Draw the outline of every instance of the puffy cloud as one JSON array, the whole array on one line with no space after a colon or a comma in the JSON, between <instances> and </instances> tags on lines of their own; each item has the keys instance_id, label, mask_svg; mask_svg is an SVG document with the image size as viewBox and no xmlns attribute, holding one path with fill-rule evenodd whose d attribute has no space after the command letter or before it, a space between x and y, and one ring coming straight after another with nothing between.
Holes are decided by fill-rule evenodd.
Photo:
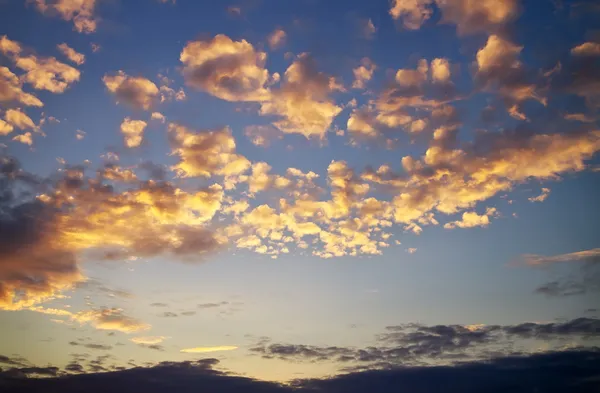
<instances>
[{"instance_id":1,"label":"puffy cloud","mask_svg":"<svg viewBox=\"0 0 600 393\"><path fill-rule=\"evenodd\" d=\"M542 202L546 200L549 195L551 190L548 188L542 188L541 193L541 194L535 197L531 197L527 199L531 202Z\"/></svg>"},{"instance_id":2,"label":"puffy cloud","mask_svg":"<svg viewBox=\"0 0 600 393\"><path fill-rule=\"evenodd\" d=\"M411 30L416 30L420 28L424 22L430 18L433 12L432 7L434 0L393 0L389 12L392 18L396 20L400 19L405 28Z\"/></svg>"},{"instance_id":3,"label":"puffy cloud","mask_svg":"<svg viewBox=\"0 0 600 393\"><path fill-rule=\"evenodd\" d=\"M283 29L279 28L278 28L272 32L267 38L267 41L271 49L274 50L279 48L285 44L287 37L287 35Z\"/></svg>"},{"instance_id":4,"label":"puffy cloud","mask_svg":"<svg viewBox=\"0 0 600 393\"><path fill-rule=\"evenodd\" d=\"M14 129L13 125L12 125L1 119L0 120L0 136L4 136L10 134L13 130Z\"/></svg>"},{"instance_id":5,"label":"puffy cloud","mask_svg":"<svg viewBox=\"0 0 600 393\"><path fill-rule=\"evenodd\" d=\"M140 147L143 137L143 133L147 125L146 121L138 120L132 120L129 118L125 118L121 124L120 129L124 137L125 145L129 148Z\"/></svg>"},{"instance_id":6,"label":"puffy cloud","mask_svg":"<svg viewBox=\"0 0 600 393\"><path fill-rule=\"evenodd\" d=\"M26 133L19 135L13 137L12 140L18 142L25 144L30 146L33 145L33 136L31 132L26 132Z\"/></svg>"},{"instance_id":7,"label":"puffy cloud","mask_svg":"<svg viewBox=\"0 0 600 393\"><path fill-rule=\"evenodd\" d=\"M32 129L36 130L38 128L31 118L19 109L8 109L5 114L5 119L9 124L22 130L27 129Z\"/></svg>"},{"instance_id":8,"label":"puffy cloud","mask_svg":"<svg viewBox=\"0 0 600 393\"><path fill-rule=\"evenodd\" d=\"M245 40L235 41L224 35L217 35L212 40L206 41L201 40L188 42L181 53L180 60L183 64L182 72L188 85L205 91L219 98L229 101L264 101L270 98L269 92L266 86L269 80L269 72L264 68L267 56L265 52L257 52L251 44Z\"/></svg>"},{"instance_id":9,"label":"puffy cloud","mask_svg":"<svg viewBox=\"0 0 600 393\"><path fill-rule=\"evenodd\" d=\"M445 22L455 24L459 34L468 34L480 32L485 32L496 31L517 17L520 11L520 6L518 0L505 0L501 1L493 0L480 0L476 1L468 0L436 0L437 5L442 13L442 20Z\"/></svg>"},{"instance_id":10,"label":"puffy cloud","mask_svg":"<svg viewBox=\"0 0 600 393\"><path fill-rule=\"evenodd\" d=\"M29 106L43 107L43 103L35 96L22 90L22 83L17 76L10 71L7 67L0 67L0 103L6 103L17 102Z\"/></svg>"},{"instance_id":11,"label":"puffy cloud","mask_svg":"<svg viewBox=\"0 0 600 393\"><path fill-rule=\"evenodd\" d=\"M158 87L151 81L143 77L133 77L128 75L122 71L118 71L115 75L105 75L102 79L108 90L116 96L118 103L123 102L135 108L140 109L149 110L158 99L159 91Z\"/></svg>"},{"instance_id":12,"label":"puffy cloud","mask_svg":"<svg viewBox=\"0 0 600 393\"><path fill-rule=\"evenodd\" d=\"M169 136L173 153L179 157L181 161L172 167L183 177L210 177L215 175L226 176L240 175L250 168L250 162L243 156L235 153L236 144L229 128L225 127L221 129L195 132L181 125L170 123L169 128Z\"/></svg>"},{"instance_id":13,"label":"puffy cloud","mask_svg":"<svg viewBox=\"0 0 600 393\"><path fill-rule=\"evenodd\" d=\"M152 120L157 120L165 124L166 118L162 113L158 112L152 112L151 117Z\"/></svg>"},{"instance_id":14,"label":"puffy cloud","mask_svg":"<svg viewBox=\"0 0 600 393\"><path fill-rule=\"evenodd\" d=\"M523 64L519 59L520 54L523 48L512 43L497 35L490 35L485 46L478 51L476 57L476 62L478 69L476 77L481 84L487 89L492 89L497 88L504 97L514 102L520 102L529 99L534 99L544 104L546 103L546 98L542 96L536 84L531 82L528 74Z\"/></svg>"},{"instance_id":15,"label":"puffy cloud","mask_svg":"<svg viewBox=\"0 0 600 393\"><path fill-rule=\"evenodd\" d=\"M600 56L600 43L592 42L586 42L582 44L575 47L571 49L571 54L575 56L586 56L595 57Z\"/></svg>"},{"instance_id":16,"label":"puffy cloud","mask_svg":"<svg viewBox=\"0 0 600 393\"><path fill-rule=\"evenodd\" d=\"M230 351L238 349L238 347L234 346L216 346L212 347L201 347L187 348L180 350L180 352L185 353L205 353L223 351Z\"/></svg>"},{"instance_id":17,"label":"puffy cloud","mask_svg":"<svg viewBox=\"0 0 600 393\"><path fill-rule=\"evenodd\" d=\"M57 15L67 21L73 21L75 31L87 34L95 32L97 28L98 19L94 14L96 4L96 0L33 0L38 10L43 14L52 16Z\"/></svg>"},{"instance_id":18,"label":"puffy cloud","mask_svg":"<svg viewBox=\"0 0 600 393\"><path fill-rule=\"evenodd\" d=\"M495 215L497 211L493 208L489 208L484 215L479 215L475 212L467 212L463 213L461 220L450 222L444 225L444 228L448 229L457 228L487 227L490 223L489 217Z\"/></svg>"},{"instance_id":19,"label":"puffy cloud","mask_svg":"<svg viewBox=\"0 0 600 393\"><path fill-rule=\"evenodd\" d=\"M357 89L361 89L365 88L367 82L371 79L376 68L376 66L370 59L365 57L361 61L361 65L353 70L354 77L355 79L353 83L352 87Z\"/></svg>"},{"instance_id":20,"label":"puffy cloud","mask_svg":"<svg viewBox=\"0 0 600 393\"><path fill-rule=\"evenodd\" d=\"M449 60L441 58L437 58L431 61L431 65L432 81L440 83L446 83L450 81L451 73Z\"/></svg>"},{"instance_id":21,"label":"puffy cloud","mask_svg":"<svg viewBox=\"0 0 600 393\"><path fill-rule=\"evenodd\" d=\"M81 65L85 63L85 55L76 51L65 43L64 43L57 45L58 50L66 57L72 62L78 65Z\"/></svg>"},{"instance_id":22,"label":"puffy cloud","mask_svg":"<svg viewBox=\"0 0 600 393\"><path fill-rule=\"evenodd\" d=\"M159 88L160 92L160 99L161 103L170 101L174 100L179 101L184 101L187 97L182 87L177 91L166 85L164 85Z\"/></svg>"},{"instance_id":23,"label":"puffy cloud","mask_svg":"<svg viewBox=\"0 0 600 393\"><path fill-rule=\"evenodd\" d=\"M333 77L328 76L321 72L317 71L314 59L307 54L302 54L289 66L285 73L281 88L273 91L271 100L262 103L260 113L264 115L272 115L282 118L272 123L284 133L296 133L301 134L308 138L314 137L323 139L334 118L341 112L342 108L338 106L330 99L329 94L342 89Z\"/></svg>"},{"instance_id":24,"label":"puffy cloud","mask_svg":"<svg viewBox=\"0 0 600 393\"><path fill-rule=\"evenodd\" d=\"M80 79L80 71L75 68L63 63L52 57L40 57L34 54L22 55L23 50L20 44L15 41L10 40L5 36L0 37L0 51L9 57L15 64L15 66L25 71L19 80L31 84L35 89L42 90L47 90L54 93L62 93L69 87ZM11 75L4 70L3 75L6 79L10 79ZM36 102L30 97L26 97L28 101ZM13 81L12 86L16 85ZM30 104L37 106L42 105Z\"/></svg>"}]
</instances>

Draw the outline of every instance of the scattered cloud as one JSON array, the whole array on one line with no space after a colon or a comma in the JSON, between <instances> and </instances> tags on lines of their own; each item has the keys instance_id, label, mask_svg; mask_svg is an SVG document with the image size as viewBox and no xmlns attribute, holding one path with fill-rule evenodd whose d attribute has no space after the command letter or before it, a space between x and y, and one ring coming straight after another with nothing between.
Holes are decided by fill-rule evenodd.
<instances>
[{"instance_id":1,"label":"scattered cloud","mask_svg":"<svg viewBox=\"0 0 600 393\"><path fill-rule=\"evenodd\" d=\"M115 95L118 103L124 103L134 108L138 109L149 110L157 102L159 94L159 90L155 83L144 77L133 77L126 74L122 71L118 71L115 75L105 75L102 79L108 90Z\"/></svg>"},{"instance_id":2,"label":"scattered cloud","mask_svg":"<svg viewBox=\"0 0 600 393\"><path fill-rule=\"evenodd\" d=\"M267 37L267 41L271 50L275 50L280 48L284 45L285 45L287 39L287 35L285 31L281 28L277 28Z\"/></svg>"},{"instance_id":3,"label":"scattered cloud","mask_svg":"<svg viewBox=\"0 0 600 393\"><path fill-rule=\"evenodd\" d=\"M72 62L78 65L81 65L85 63L85 55L76 51L65 43L64 43L57 45L58 50L66 57Z\"/></svg>"}]
</instances>

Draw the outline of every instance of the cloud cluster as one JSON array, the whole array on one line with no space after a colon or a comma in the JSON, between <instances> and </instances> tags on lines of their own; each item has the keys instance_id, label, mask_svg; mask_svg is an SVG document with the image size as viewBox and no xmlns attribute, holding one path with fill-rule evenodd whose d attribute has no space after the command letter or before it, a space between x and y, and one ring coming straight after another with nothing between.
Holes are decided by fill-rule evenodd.
<instances>
[{"instance_id":1,"label":"cloud cluster","mask_svg":"<svg viewBox=\"0 0 600 393\"><path fill-rule=\"evenodd\" d=\"M97 28L98 19L94 13L96 5L96 0L32 0L35 6L38 11L45 15L52 16L57 16L67 21L72 21L74 26L74 30L78 32L87 34L95 32Z\"/></svg>"},{"instance_id":2,"label":"cloud cluster","mask_svg":"<svg viewBox=\"0 0 600 393\"><path fill-rule=\"evenodd\" d=\"M224 35L218 35L210 40L200 40L188 42L182 51L180 57L183 67L182 71L187 84L224 100L254 102L260 105L259 114L267 116L275 116L274 125L285 133L297 133L308 137L323 138L333 119L342 109L331 100L330 93L344 89L334 78L318 71L314 60L309 54L300 54L288 68L278 89L271 86L280 82L280 75L276 73L270 74L265 67L267 54L256 50L253 45L245 40L235 41Z\"/></svg>"},{"instance_id":3,"label":"cloud cluster","mask_svg":"<svg viewBox=\"0 0 600 393\"><path fill-rule=\"evenodd\" d=\"M41 90L45 90L55 93L62 93L73 84L79 80L81 74L79 70L73 67L63 63L52 57L42 57L25 50L20 43L11 40L5 35L0 38L0 51L6 56L11 59L15 66L26 72L18 78L23 82L31 84L34 89ZM15 88L16 83L11 83L13 87L11 90L21 101L27 105L40 106L34 98L19 93ZM7 79L12 79L10 74L4 71L3 76Z\"/></svg>"},{"instance_id":4,"label":"cloud cluster","mask_svg":"<svg viewBox=\"0 0 600 393\"><path fill-rule=\"evenodd\" d=\"M494 32L503 27L518 16L520 9L519 2L515 0L498 1L494 0L482 0L478 1L464 0L393 0L389 12L393 19L401 21L404 28L411 30L417 30L434 15L434 4L440 10L442 22L456 25L458 34L462 35L483 32Z\"/></svg>"}]
</instances>

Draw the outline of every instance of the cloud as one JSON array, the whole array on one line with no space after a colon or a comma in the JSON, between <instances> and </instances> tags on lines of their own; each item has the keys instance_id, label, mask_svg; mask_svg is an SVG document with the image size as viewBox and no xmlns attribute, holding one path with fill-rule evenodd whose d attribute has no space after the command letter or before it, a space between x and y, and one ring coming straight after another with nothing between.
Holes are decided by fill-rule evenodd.
<instances>
[{"instance_id":1,"label":"cloud","mask_svg":"<svg viewBox=\"0 0 600 393\"><path fill-rule=\"evenodd\" d=\"M263 101L269 99L269 92L265 85L269 80L269 72L264 68L267 56L265 52L257 52L251 44L245 40L235 41L228 37L221 34L208 41L201 40L188 42L181 53L180 60L183 64L182 72L188 85L207 92L219 98L229 101Z\"/></svg>"},{"instance_id":2,"label":"cloud","mask_svg":"<svg viewBox=\"0 0 600 393\"><path fill-rule=\"evenodd\" d=\"M8 124L22 130L26 129L30 129L37 130L38 128L31 118L28 116L18 108L16 109L8 109L5 114L5 119Z\"/></svg>"},{"instance_id":3,"label":"cloud","mask_svg":"<svg viewBox=\"0 0 600 393\"><path fill-rule=\"evenodd\" d=\"M394 20L401 20L404 28L411 30L417 30L430 18L433 12L432 8L433 0L393 0L390 7L389 13Z\"/></svg>"},{"instance_id":4,"label":"cloud","mask_svg":"<svg viewBox=\"0 0 600 393\"><path fill-rule=\"evenodd\" d=\"M102 79L108 90L115 95L118 103L122 102L134 108L148 110L155 104L158 99L159 91L158 87L151 81L143 77L133 77L128 75L122 71L118 71L115 75L105 75Z\"/></svg>"},{"instance_id":5,"label":"cloud","mask_svg":"<svg viewBox=\"0 0 600 393\"><path fill-rule=\"evenodd\" d=\"M75 321L81 323L88 323L97 329L102 330L113 330L122 332L128 334L149 329L151 326L136 319L125 315L121 309L113 308L108 309L84 311L70 315L70 318Z\"/></svg>"},{"instance_id":6,"label":"cloud","mask_svg":"<svg viewBox=\"0 0 600 393\"><path fill-rule=\"evenodd\" d=\"M26 133L19 135L13 137L12 140L18 142L25 144L30 146L33 145L33 137L31 133L30 132L26 132Z\"/></svg>"},{"instance_id":7,"label":"cloud","mask_svg":"<svg viewBox=\"0 0 600 393\"><path fill-rule=\"evenodd\" d=\"M600 291L600 249L591 249L569 253L551 256L546 256L531 254L522 255L516 262L518 264L524 264L531 267L540 268L548 267L559 264L567 268L567 273L563 271L559 277L536 288L534 292L548 296L570 296L596 292Z\"/></svg>"},{"instance_id":8,"label":"cloud","mask_svg":"<svg viewBox=\"0 0 600 393\"><path fill-rule=\"evenodd\" d=\"M230 302L224 301L217 303L206 303L198 304L198 306L197 307L201 309L214 308L215 308L230 304L228 303Z\"/></svg>"},{"instance_id":9,"label":"cloud","mask_svg":"<svg viewBox=\"0 0 600 393\"><path fill-rule=\"evenodd\" d=\"M38 185L37 180L21 170L17 161L8 157L0 157L0 177L6 186L5 196L0 203L0 275L0 308L7 310L21 309L52 298L62 291L71 288L74 283L83 280L83 276L79 269L75 255L61 246L56 235L58 230L57 215L41 201L23 199L28 190L34 190Z\"/></svg>"},{"instance_id":10,"label":"cloud","mask_svg":"<svg viewBox=\"0 0 600 393\"><path fill-rule=\"evenodd\" d=\"M133 337L129 340L137 344L153 345L162 343L164 340L168 338L169 337L161 336L145 336L141 337Z\"/></svg>"},{"instance_id":11,"label":"cloud","mask_svg":"<svg viewBox=\"0 0 600 393\"><path fill-rule=\"evenodd\" d=\"M485 362L471 361L452 366L426 365L412 367L392 368L381 363L382 370L368 370L360 372L348 372L323 379L297 379L291 385L257 380L216 371L212 368L219 362L215 359L204 359L193 362L164 362L151 366L99 374L65 376L61 378L51 378L3 379L7 393L26 391L33 393L49 391L59 391L67 393L97 389L110 390L117 386L129 386L134 383L137 389L150 393L159 392L169 389L184 393L200 390L226 392L243 391L249 393L281 393L323 391L335 393L354 393L363 392L366 385L372 393L382 393L401 388L411 391L427 392L439 390L441 381L447 391L467 391L471 392L506 391L517 393L561 391L576 393L592 392L596 383L595 377L600 369L600 352L596 349L575 349L570 350L524 355L514 355L496 358ZM19 368L14 368L13 374L19 373Z\"/></svg>"},{"instance_id":12,"label":"cloud","mask_svg":"<svg viewBox=\"0 0 600 393\"><path fill-rule=\"evenodd\" d=\"M143 133L147 125L146 121L138 120L132 120L129 118L125 118L121 124L120 128L121 132L124 136L125 145L129 148L139 147L141 145L143 137Z\"/></svg>"},{"instance_id":13,"label":"cloud","mask_svg":"<svg viewBox=\"0 0 600 393\"><path fill-rule=\"evenodd\" d=\"M17 102L29 106L42 107L43 103L35 96L22 90L22 81L6 67L0 67L0 103L6 103Z\"/></svg>"},{"instance_id":14,"label":"cloud","mask_svg":"<svg viewBox=\"0 0 600 393\"><path fill-rule=\"evenodd\" d=\"M548 188L542 188L541 190L541 194L535 197L530 197L527 199L531 202L542 202L546 200L549 195L551 190Z\"/></svg>"},{"instance_id":15,"label":"cloud","mask_svg":"<svg viewBox=\"0 0 600 393\"><path fill-rule=\"evenodd\" d=\"M268 147L273 139L281 139L282 135L281 131L271 125L251 125L244 128L244 135L249 138L252 143L256 146Z\"/></svg>"},{"instance_id":16,"label":"cloud","mask_svg":"<svg viewBox=\"0 0 600 393\"><path fill-rule=\"evenodd\" d=\"M11 133L14 129L13 125L12 125L5 121L1 119L0 120L0 136L5 136Z\"/></svg>"},{"instance_id":17,"label":"cloud","mask_svg":"<svg viewBox=\"0 0 600 393\"><path fill-rule=\"evenodd\" d=\"M429 63L426 59L420 59L415 69L408 68L398 69L394 75L394 79L390 81L376 98L369 100L368 104L353 110L347 122L348 129L354 138L369 139L380 137L387 131L402 129L408 132L415 133L423 131L428 123L437 124L450 130L457 128L457 121L448 115L454 110L449 103L460 98L456 93L454 85L451 81L450 64L444 59L436 58Z\"/></svg>"},{"instance_id":18,"label":"cloud","mask_svg":"<svg viewBox=\"0 0 600 393\"><path fill-rule=\"evenodd\" d=\"M80 71L75 68L63 63L52 57L41 57L32 53L28 54L23 54L25 51L19 42L9 40L5 34L0 39L0 51L10 58L14 63L16 67L25 71L25 74L21 75L19 79L23 82L31 84L36 90L45 90L55 93L62 93L73 84L79 80L81 75ZM40 106L34 97L18 93L18 89L15 88L16 83L13 82L11 92L19 97L27 105ZM12 79L10 72L3 71L3 76L8 79Z\"/></svg>"},{"instance_id":19,"label":"cloud","mask_svg":"<svg viewBox=\"0 0 600 393\"><path fill-rule=\"evenodd\" d=\"M201 347L187 348L180 350L180 352L185 353L205 353L223 351L230 351L238 349L238 347L234 346L217 346L213 347Z\"/></svg>"},{"instance_id":20,"label":"cloud","mask_svg":"<svg viewBox=\"0 0 600 393\"><path fill-rule=\"evenodd\" d=\"M377 31L377 29L373 22L371 18L361 20L360 25L361 23L361 31L364 38L369 39L373 39Z\"/></svg>"},{"instance_id":21,"label":"cloud","mask_svg":"<svg viewBox=\"0 0 600 393\"><path fill-rule=\"evenodd\" d=\"M488 208L485 214L479 215L475 212L466 212L462 214L462 219L458 221L450 222L444 225L444 228L449 229L456 228L454 227L464 228L483 227L487 227L490 223L489 217L497 213L495 208Z\"/></svg>"},{"instance_id":22,"label":"cloud","mask_svg":"<svg viewBox=\"0 0 600 393\"><path fill-rule=\"evenodd\" d=\"M531 254L526 254L521 257L522 261L527 265L532 266L540 266L557 263L565 263L587 261L600 262L600 248L580 251L570 253L551 256L546 256Z\"/></svg>"},{"instance_id":23,"label":"cloud","mask_svg":"<svg viewBox=\"0 0 600 393\"><path fill-rule=\"evenodd\" d=\"M173 154L179 157L180 161L173 168L181 177L209 177L217 175L222 176L232 176L242 174L250 168L250 162L243 156L236 153L236 144L229 128L225 127L220 129L195 132L179 124L171 123L168 128L170 141Z\"/></svg>"},{"instance_id":24,"label":"cloud","mask_svg":"<svg viewBox=\"0 0 600 393\"><path fill-rule=\"evenodd\" d=\"M497 35L490 35L485 46L478 51L476 57L476 62L478 69L476 77L477 81L486 89L497 89L503 97L517 103L530 99L534 99L545 105L547 101L536 84L532 82L527 70L524 65L519 59L523 46L518 46L511 42Z\"/></svg>"},{"instance_id":25,"label":"cloud","mask_svg":"<svg viewBox=\"0 0 600 393\"><path fill-rule=\"evenodd\" d=\"M273 50L279 49L281 47L286 43L287 35L283 29L279 28L277 28L267 37L267 41L269 45L269 47Z\"/></svg>"},{"instance_id":26,"label":"cloud","mask_svg":"<svg viewBox=\"0 0 600 393\"><path fill-rule=\"evenodd\" d=\"M575 56L585 56L596 57L600 56L600 43L592 42L586 42L571 49L571 54Z\"/></svg>"},{"instance_id":27,"label":"cloud","mask_svg":"<svg viewBox=\"0 0 600 393\"><path fill-rule=\"evenodd\" d=\"M158 112L152 112L151 117L152 120L157 120L163 123L167 122L166 121L166 118L162 113Z\"/></svg>"},{"instance_id":28,"label":"cloud","mask_svg":"<svg viewBox=\"0 0 600 393\"><path fill-rule=\"evenodd\" d=\"M52 16L56 15L64 20L73 22L75 31L87 34L95 32L97 28L98 19L94 14L96 4L96 0L33 0L37 10L45 15Z\"/></svg>"},{"instance_id":29,"label":"cloud","mask_svg":"<svg viewBox=\"0 0 600 393\"><path fill-rule=\"evenodd\" d=\"M435 0L442 14L442 22L455 24L459 35L478 33L495 32L501 29L519 15L521 8L518 0L505 0L501 1L491 0L482 0L478 1L464 0Z\"/></svg>"},{"instance_id":30,"label":"cloud","mask_svg":"<svg viewBox=\"0 0 600 393\"><path fill-rule=\"evenodd\" d=\"M71 341L70 340L69 345L76 346L82 346L88 349L99 350L112 350L113 347L109 345L100 344L92 343L80 343L75 341Z\"/></svg>"},{"instance_id":31,"label":"cloud","mask_svg":"<svg viewBox=\"0 0 600 393\"><path fill-rule=\"evenodd\" d=\"M271 101L262 102L259 114L279 117L279 119L272 123L284 133L297 133L309 138L323 139L334 118L343 110L329 97L330 93L343 89L334 78L318 71L314 60L309 54L301 54L288 68L284 75L282 84L279 89L272 91Z\"/></svg>"},{"instance_id":32,"label":"cloud","mask_svg":"<svg viewBox=\"0 0 600 393\"><path fill-rule=\"evenodd\" d=\"M76 51L65 43L64 43L57 45L58 50L66 57L72 62L78 65L81 65L85 63L85 55Z\"/></svg>"},{"instance_id":33,"label":"cloud","mask_svg":"<svg viewBox=\"0 0 600 393\"><path fill-rule=\"evenodd\" d=\"M104 178L88 179L84 174L84 168L69 167L47 179L38 178L20 169L19 163L14 158L2 156L0 160L0 176L7 190L0 206L1 259L0 268L0 306L4 309L16 309L27 308L55 297L75 284L85 279L80 270L77 256L84 251L89 251L98 259L126 259L130 257L150 257L165 253L171 253L185 259L198 260L201 254L215 250L221 243L206 226L220 208L223 195L222 186L214 185L189 194L164 181L141 182L121 171L104 172ZM112 184L127 179L117 193ZM117 173L123 175L107 181L107 173ZM70 209L58 209L66 203Z\"/></svg>"},{"instance_id":34,"label":"cloud","mask_svg":"<svg viewBox=\"0 0 600 393\"><path fill-rule=\"evenodd\" d=\"M361 65L353 70L354 77L354 81L352 87L358 89L364 89L367 82L371 79L376 68L376 66L370 59L365 57L361 61Z\"/></svg>"}]
</instances>

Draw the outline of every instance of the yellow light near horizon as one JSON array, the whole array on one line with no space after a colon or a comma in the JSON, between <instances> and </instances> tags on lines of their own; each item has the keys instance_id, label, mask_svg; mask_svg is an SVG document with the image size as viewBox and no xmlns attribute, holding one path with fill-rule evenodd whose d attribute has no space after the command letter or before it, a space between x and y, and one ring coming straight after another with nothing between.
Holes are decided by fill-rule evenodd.
<instances>
[{"instance_id":1,"label":"yellow light near horizon","mask_svg":"<svg viewBox=\"0 0 600 393\"><path fill-rule=\"evenodd\" d=\"M222 351L229 351L238 349L238 347L236 346L218 346L214 347L202 347L188 348L180 350L180 352L185 353L204 353Z\"/></svg>"}]
</instances>

